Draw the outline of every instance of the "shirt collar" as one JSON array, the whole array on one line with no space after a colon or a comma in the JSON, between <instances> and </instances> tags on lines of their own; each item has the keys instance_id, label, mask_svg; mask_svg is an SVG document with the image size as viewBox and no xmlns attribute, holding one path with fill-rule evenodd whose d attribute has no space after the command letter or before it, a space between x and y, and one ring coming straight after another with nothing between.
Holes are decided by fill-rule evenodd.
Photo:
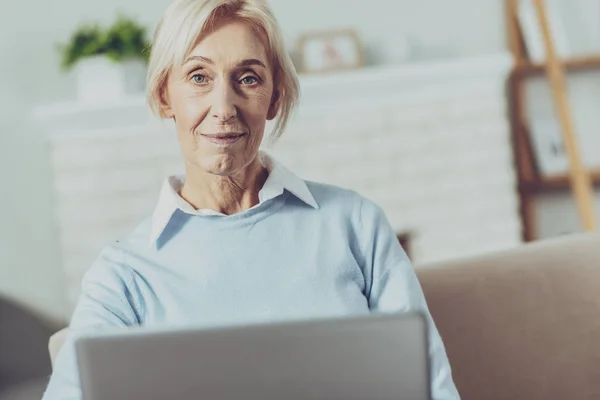
<instances>
[{"instance_id":1,"label":"shirt collar","mask_svg":"<svg viewBox=\"0 0 600 400\"><path fill-rule=\"evenodd\" d=\"M179 195L186 178L182 176L169 176L164 182L161 189L157 205L153 213L151 226L150 245L155 244L177 209L191 215L224 215L214 210L206 209L197 210ZM259 154L260 163L269 171L268 177L259 193L259 205L282 194L286 190L311 207L318 209L318 204L304 181L262 150Z\"/></svg>"}]
</instances>

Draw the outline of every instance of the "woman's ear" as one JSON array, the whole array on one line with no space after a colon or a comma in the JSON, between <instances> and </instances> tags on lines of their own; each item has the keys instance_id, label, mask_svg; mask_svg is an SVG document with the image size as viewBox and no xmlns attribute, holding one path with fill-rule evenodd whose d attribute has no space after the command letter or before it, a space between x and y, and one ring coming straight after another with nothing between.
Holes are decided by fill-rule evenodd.
<instances>
[{"instance_id":1,"label":"woman's ear","mask_svg":"<svg viewBox=\"0 0 600 400\"><path fill-rule=\"evenodd\" d=\"M161 111L162 114L165 119L169 119L174 118L174 114L171 106L168 100L168 94L167 89L168 88L164 87L160 89L159 94L160 107Z\"/></svg>"},{"instance_id":2,"label":"woman's ear","mask_svg":"<svg viewBox=\"0 0 600 400\"><path fill-rule=\"evenodd\" d=\"M275 90L273 94L272 99L267 115L267 120L271 121L271 120L275 119L278 113L280 105L280 95L278 90Z\"/></svg>"}]
</instances>

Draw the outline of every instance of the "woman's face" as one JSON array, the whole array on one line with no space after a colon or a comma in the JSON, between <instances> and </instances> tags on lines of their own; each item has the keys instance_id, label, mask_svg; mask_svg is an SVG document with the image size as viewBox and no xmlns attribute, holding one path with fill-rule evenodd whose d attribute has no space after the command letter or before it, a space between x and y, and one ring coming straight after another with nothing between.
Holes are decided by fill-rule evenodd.
<instances>
[{"instance_id":1,"label":"woman's face","mask_svg":"<svg viewBox=\"0 0 600 400\"><path fill-rule=\"evenodd\" d=\"M278 105L274 93L273 72L261 37L246 23L239 21L230 21L220 25L211 33L203 37L192 50L182 65L174 66L169 76L166 89L163 94L165 115L175 120L178 138L187 168L197 168L203 171L222 176L234 176L242 171L255 160L263 137L266 121L275 118Z\"/></svg>"}]
</instances>

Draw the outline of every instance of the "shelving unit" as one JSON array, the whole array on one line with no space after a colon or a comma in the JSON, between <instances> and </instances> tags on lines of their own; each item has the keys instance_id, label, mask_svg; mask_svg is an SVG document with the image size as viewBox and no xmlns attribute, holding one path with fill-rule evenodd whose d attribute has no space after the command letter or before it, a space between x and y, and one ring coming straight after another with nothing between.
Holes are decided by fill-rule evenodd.
<instances>
[{"instance_id":1,"label":"shelving unit","mask_svg":"<svg viewBox=\"0 0 600 400\"><path fill-rule=\"evenodd\" d=\"M600 171L579 171L557 176L543 176L540 172L536 161L527 120L525 95L527 79L548 75L554 88L555 101L560 100L564 103L557 107L563 124L562 131L571 130L568 134L573 135L570 111L566 106L566 94L562 85L563 75L578 72L600 69L600 53L557 60L554 54L549 54L548 50L553 50L548 42L546 48L548 54L547 61L543 63L534 63L529 60L523 35L519 25L518 12L519 0L505 0L506 23L509 46L514 60L514 67L508 82L507 92L509 97L511 126L518 177L524 240L529 242L538 238L536 230L536 198L549 191L566 191L570 189L577 193L581 214L593 215L589 200L591 185L600 186ZM571 167L581 162L578 153L576 159L571 158ZM543 1L529 0L536 1L539 13L543 6ZM581 197L586 198L583 202L585 207L581 206ZM588 220L588 231L591 225ZM587 209L582 213L581 208Z\"/></svg>"},{"instance_id":2,"label":"shelving unit","mask_svg":"<svg viewBox=\"0 0 600 400\"><path fill-rule=\"evenodd\" d=\"M569 59L563 60L564 69L568 72L576 72L600 68L600 55L592 55L590 56L576 57ZM515 66L514 74L521 78L532 76L542 75L546 73L546 65L541 63L531 63L526 61L522 61Z\"/></svg>"}]
</instances>

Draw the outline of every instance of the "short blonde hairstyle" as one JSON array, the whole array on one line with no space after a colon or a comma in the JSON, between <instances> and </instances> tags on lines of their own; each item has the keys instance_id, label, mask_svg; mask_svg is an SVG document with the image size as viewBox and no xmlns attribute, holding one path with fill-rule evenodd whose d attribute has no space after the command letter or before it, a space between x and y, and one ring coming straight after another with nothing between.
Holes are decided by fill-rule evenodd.
<instances>
[{"instance_id":1,"label":"short blonde hairstyle","mask_svg":"<svg viewBox=\"0 0 600 400\"><path fill-rule=\"evenodd\" d=\"M201 36L208 32L221 21L227 19L238 19L250 23L264 38L266 49L273 70L274 90L279 102L279 110L271 139L278 139L283 132L298 103L300 90L296 70L285 48L281 30L276 20L264 0L175 0L166 10L155 31L148 68L147 83L147 98L149 106L158 117L164 118L162 94L172 67L177 64L182 64Z\"/></svg>"}]
</instances>

